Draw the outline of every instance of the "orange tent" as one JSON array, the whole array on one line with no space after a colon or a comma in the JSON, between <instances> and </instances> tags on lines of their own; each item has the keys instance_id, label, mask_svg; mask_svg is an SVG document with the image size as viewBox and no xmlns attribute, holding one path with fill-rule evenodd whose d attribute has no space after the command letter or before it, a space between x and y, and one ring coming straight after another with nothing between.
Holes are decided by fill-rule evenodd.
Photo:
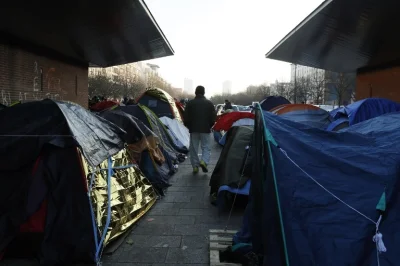
<instances>
[{"instance_id":1,"label":"orange tent","mask_svg":"<svg viewBox=\"0 0 400 266\"><path fill-rule=\"evenodd\" d=\"M308 104L286 104L275 107L269 111L275 114L280 115L291 112L296 111L315 110L319 110L320 108L316 106Z\"/></svg>"}]
</instances>

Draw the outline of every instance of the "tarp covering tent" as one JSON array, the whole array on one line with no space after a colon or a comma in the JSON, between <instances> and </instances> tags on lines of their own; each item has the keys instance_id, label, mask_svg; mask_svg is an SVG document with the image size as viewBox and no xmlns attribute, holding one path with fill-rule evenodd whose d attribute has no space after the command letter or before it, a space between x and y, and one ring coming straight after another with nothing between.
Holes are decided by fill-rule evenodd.
<instances>
[{"instance_id":1,"label":"tarp covering tent","mask_svg":"<svg viewBox=\"0 0 400 266\"><path fill-rule=\"evenodd\" d=\"M170 186L169 180L172 173L172 164L168 164L162 152L159 147L160 143L159 139L149 128L136 118L120 110L110 110L101 113L100 115L121 128L127 132L124 137L125 142L128 144L127 148L131 157L139 164L146 177L151 183L159 194L164 195L163 190Z\"/></svg>"},{"instance_id":2,"label":"tarp covering tent","mask_svg":"<svg viewBox=\"0 0 400 266\"><path fill-rule=\"evenodd\" d=\"M210 195L217 194L220 187L226 185L235 188L242 188L246 183L249 177L245 176L242 177L242 170L247 151L246 149L251 143L253 131L253 127L249 126L239 126L231 128L226 134L227 134L226 142L221 154L212 174L209 185L211 186Z\"/></svg>"},{"instance_id":3,"label":"tarp covering tent","mask_svg":"<svg viewBox=\"0 0 400 266\"><path fill-rule=\"evenodd\" d=\"M269 111L278 106L286 104L290 104L290 101L285 98L286 97L278 96L269 96L261 101L259 104L260 104L262 109L266 111Z\"/></svg>"},{"instance_id":4,"label":"tarp covering tent","mask_svg":"<svg viewBox=\"0 0 400 266\"><path fill-rule=\"evenodd\" d=\"M126 133L110 122L94 115L77 105L70 103L44 100L26 103L7 108L0 112L0 121L4 124L0 129L0 208L0 255L23 257L27 256L38 257L43 265L61 265L79 262L95 262L99 260L102 248L113 239L128 229L155 201L154 190L138 169L132 165L124 149L124 142L121 137ZM132 193L140 193L135 197L131 197ZM13 117L11 122L8 117Z\"/></svg>"},{"instance_id":5,"label":"tarp covering tent","mask_svg":"<svg viewBox=\"0 0 400 266\"><path fill-rule=\"evenodd\" d=\"M345 117L342 117L330 123L326 129L328 131L338 131L344 128L350 127L349 126L349 119Z\"/></svg>"},{"instance_id":6,"label":"tarp covering tent","mask_svg":"<svg viewBox=\"0 0 400 266\"><path fill-rule=\"evenodd\" d=\"M332 118L334 118L338 112L344 109L344 106L340 107L338 107L334 109L329 112Z\"/></svg>"},{"instance_id":7,"label":"tarp covering tent","mask_svg":"<svg viewBox=\"0 0 400 266\"><path fill-rule=\"evenodd\" d=\"M347 117L349 121L349 125L351 126L358 123L387 113L396 112L400 112L400 104L390 100L381 98L368 98L353 103L337 110L331 113L334 117L336 119L343 117Z\"/></svg>"},{"instance_id":8,"label":"tarp covering tent","mask_svg":"<svg viewBox=\"0 0 400 266\"><path fill-rule=\"evenodd\" d=\"M397 211L400 205L399 179L400 175L400 117L398 113L384 115L345 129L340 133L324 131L286 120L266 112L257 111L256 119L255 136L257 140L255 165L252 180L251 194L254 198L251 218L253 251L264 256L264 265L296 265L300 266L317 265L397 265L400 260L400 254L397 250L399 226ZM378 226L388 251L381 253L377 252L378 245L372 241ZM377 224L381 213L384 218Z\"/></svg>"},{"instance_id":9,"label":"tarp covering tent","mask_svg":"<svg viewBox=\"0 0 400 266\"><path fill-rule=\"evenodd\" d=\"M174 142L175 142L177 146L182 146L182 149L186 148L188 152L190 141L190 134L188 129L180 122L175 119L171 119L168 117L161 117L160 120L167 128L169 131L171 136L174 137Z\"/></svg>"},{"instance_id":10,"label":"tarp covering tent","mask_svg":"<svg viewBox=\"0 0 400 266\"><path fill-rule=\"evenodd\" d=\"M181 122L183 121L179 111L173 98L173 97L163 90L156 88L146 90L137 100L137 102L147 107L155 113L157 117L161 117L166 116L172 119L176 119Z\"/></svg>"},{"instance_id":11,"label":"tarp covering tent","mask_svg":"<svg viewBox=\"0 0 400 266\"><path fill-rule=\"evenodd\" d=\"M308 125L317 128L321 129L325 129L331 124L332 120L330 114L325 110L320 108L318 109L312 109L294 110L287 112L281 112L279 115L284 118L292 121Z\"/></svg>"}]
</instances>

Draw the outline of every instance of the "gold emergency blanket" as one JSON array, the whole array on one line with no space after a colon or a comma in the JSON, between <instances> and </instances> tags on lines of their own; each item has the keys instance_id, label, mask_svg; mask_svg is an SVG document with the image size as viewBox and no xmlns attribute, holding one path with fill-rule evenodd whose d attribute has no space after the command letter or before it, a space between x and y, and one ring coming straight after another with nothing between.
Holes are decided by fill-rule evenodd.
<instances>
[{"instance_id":1,"label":"gold emergency blanket","mask_svg":"<svg viewBox=\"0 0 400 266\"><path fill-rule=\"evenodd\" d=\"M149 210L156 200L156 195L152 186L140 170L135 165L128 168L122 168L125 166L132 165L131 161L126 150L124 149L112 157L113 174L111 178L111 211L112 217L107 232L104 243L104 247L112 240L125 232L141 217ZM97 167L94 179L91 195L92 203L94 214L98 227L100 236L104 229L107 219L108 198L107 189L108 161L106 160ZM90 181L94 170L81 155L85 173L88 183L88 188L90 185Z\"/></svg>"}]
</instances>

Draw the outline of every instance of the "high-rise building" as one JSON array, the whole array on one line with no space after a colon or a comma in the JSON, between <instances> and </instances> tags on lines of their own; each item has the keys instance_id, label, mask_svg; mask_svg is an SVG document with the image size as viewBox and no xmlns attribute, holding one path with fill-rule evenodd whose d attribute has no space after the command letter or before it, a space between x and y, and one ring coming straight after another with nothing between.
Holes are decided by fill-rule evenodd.
<instances>
[{"instance_id":1,"label":"high-rise building","mask_svg":"<svg viewBox=\"0 0 400 266\"><path fill-rule=\"evenodd\" d=\"M223 82L222 87L222 94L225 95L231 95L232 89L232 81L228 80L227 80Z\"/></svg>"},{"instance_id":2,"label":"high-rise building","mask_svg":"<svg viewBox=\"0 0 400 266\"><path fill-rule=\"evenodd\" d=\"M185 78L184 81L184 86L183 90L185 93L189 93L190 94L194 93L193 82L193 80L188 78Z\"/></svg>"}]
</instances>

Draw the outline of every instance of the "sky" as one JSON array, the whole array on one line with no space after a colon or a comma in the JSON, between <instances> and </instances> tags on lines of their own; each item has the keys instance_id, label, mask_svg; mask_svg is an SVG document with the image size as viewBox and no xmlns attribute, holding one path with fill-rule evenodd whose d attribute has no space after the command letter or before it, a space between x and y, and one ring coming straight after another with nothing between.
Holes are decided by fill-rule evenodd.
<instances>
[{"instance_id":1,"label":"sky","mask_svg":"<svg viewBox=\"0 0 400 266\"><path fill-rule=\"evenodd\" d=\"M245 90L247 86L290 80L290 64L265 58L265 54L272 48L318 6L324 1L320 0L310 0L304 1L290 0L153 0L144 0L176 53L172 56L148 61L160 66L160 74L174 87L183 88L184 78L191 78L194 82L194 86L203 85L208 96L221 93L223 80L232 80L232 93Z\"/></svg>"}]
</instances>

